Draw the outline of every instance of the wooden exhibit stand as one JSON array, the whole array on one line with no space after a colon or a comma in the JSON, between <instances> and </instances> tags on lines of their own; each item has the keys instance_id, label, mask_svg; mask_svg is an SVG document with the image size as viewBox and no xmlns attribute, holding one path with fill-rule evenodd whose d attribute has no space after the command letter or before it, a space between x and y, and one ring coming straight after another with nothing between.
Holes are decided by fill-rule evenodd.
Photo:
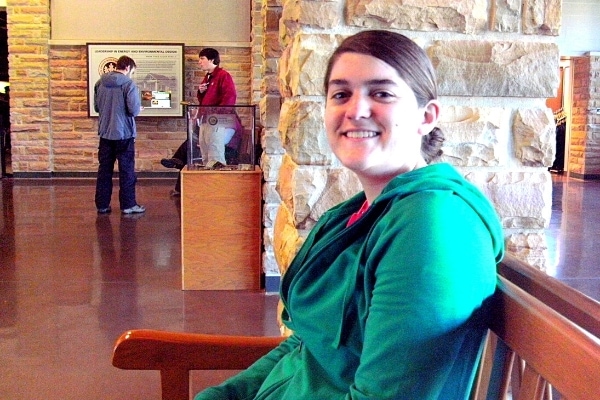
<instances>
[{"instance_id":1,"label":"wooden exhibit stand","mask_svg":"<svg viewBox=\"0 0 600 400\"><path fill-rule=\"evenodd\" d=\"M262 217L262 171L257 167L252 171L189 170L187 166L181 172L182 285L182 290L259 290L261 285Z\"/></svg>"}]
</instances>

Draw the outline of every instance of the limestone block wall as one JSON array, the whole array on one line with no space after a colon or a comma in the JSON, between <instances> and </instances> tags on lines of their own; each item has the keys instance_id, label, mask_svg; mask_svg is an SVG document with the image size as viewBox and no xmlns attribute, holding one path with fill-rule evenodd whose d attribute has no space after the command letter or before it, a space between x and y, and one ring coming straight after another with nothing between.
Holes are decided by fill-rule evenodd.
<instances>
[{"instance_id":1,"label":"limestone block wall","mask_svg":"<svg viewBox=\"0 0 600 400\"><path fill-rule=\"evenodd\" d=\"M572 115L571 126L571 136L568 175L586 179L600 179L600 57L600 53L589 53L584 56L573 58L573 66L574 70Z\"/></svg>"},{"instance_id":2,"label":"limestone block wall","mask_svg":"<svg viewBox=\"0 0 600 400\"><path fill-rule=\"evenodd\" d=\"M10 105L11 113L11 134L13 171L25 170L48 171L51 167L52 157L50 149L52 141L50 123L50 91L49 87L50 73L48 66L49 58L50 21L49 10L49 0L38 0L32 1L20 0L7 3L7 17L9 57L9 77L11 85Z\"/></svg>"},{"instance_id":3,"label":"limestone block wall","mask_svg":"<svg viewBox=\"0 0 600 400\"><path fill-rule=\"evenodd\" d=\"M545 105L545 98L556 96L559 80L559 53L555 41L560 28L561 0L534 0L505 2L500 0L442 0L430 1L386 0L265 0L262 7L280 15L277 43L272 32L265 31L265 48L282 55L278 61L278 93L269 90L270 101L264 100L261 110L266 126L262 139L264 149L262 164L265 174L265 268L268 275L284 272L310 229L326 209L360 190L355 177L343 169L329 150L323 126L324 93L322 88L324 72L329 55L345 36L367 28L395 30L412 38L427 51L437 71L440 99L444 105L440 126L447 134L444 159L454 165L492 200L505 228L507 249L539 268L546 268L546 247L543 229L549 225L551 209L551 178L547 170L554 160L555 150L553 113ZM273 88L272 78L265 76L264 87ZM275 126L275 111L280 114Z\"/></svg>"}]
</instances>

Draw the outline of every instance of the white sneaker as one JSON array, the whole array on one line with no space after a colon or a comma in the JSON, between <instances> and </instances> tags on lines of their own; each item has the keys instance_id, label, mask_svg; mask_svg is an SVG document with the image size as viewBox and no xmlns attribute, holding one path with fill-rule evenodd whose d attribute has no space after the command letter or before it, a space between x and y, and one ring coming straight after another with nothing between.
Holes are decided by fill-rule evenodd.
<instances>
[{"instance_id":1,"label":"white sneaker","mask_svg":"<svg viewBox=\"0 0 600 400\"><path fill-rule=\"evenodd\" d=\"M124 214L140 213L144 213L146 209L145 208L145 207L140 205L136 205L132 207L127 209L123 209L122 212Z\"/></svg>"}]
</instances>

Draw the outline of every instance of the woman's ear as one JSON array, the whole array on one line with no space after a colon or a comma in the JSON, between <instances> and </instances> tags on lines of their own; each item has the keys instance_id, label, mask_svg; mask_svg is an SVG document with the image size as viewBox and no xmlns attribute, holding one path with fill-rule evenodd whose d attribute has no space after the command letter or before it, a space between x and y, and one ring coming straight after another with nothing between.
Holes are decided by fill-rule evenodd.
<instances>
[{"instance_id":1,"label":"woman's ear","mask_svg":"<svg viewBox=\"0 0 600 400\"><path fill-rule=\"evenodd\" d=\"M423 111L423 118L421 126L419 130L419 135L425 135L429 133L436 126L440 116L441 107L439 102L436 100L430 100L425 106L420 109Z\"/></svg>"}]
</instances>

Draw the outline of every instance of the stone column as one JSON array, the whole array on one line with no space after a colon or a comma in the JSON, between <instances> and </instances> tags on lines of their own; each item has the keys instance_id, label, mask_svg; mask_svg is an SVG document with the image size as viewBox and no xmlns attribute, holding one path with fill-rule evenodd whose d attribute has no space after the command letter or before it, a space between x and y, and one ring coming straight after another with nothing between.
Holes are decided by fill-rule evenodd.
<instances>
[{"instance_id":1,"label":"stone column","mask_svg":"<svg viewBox=\"0 0 600 400\"><path fill-rule=\"evenodd\" d=\"M49 67L49 47L48 42L50 35L49 0L8 0L7 5L7 18L10 84L11 134L13 170L26 170L43 173L51 172L51 152L49 92L50 76Z\"/></svg>"},{"instance_id":2,"label":"stone column","mask_svg":"<svg viewBox=\"0 0 600 400\"><path fill-rule=\"evenodd\" d=\"M281 1L273 0L262 0L263 42L261 52L263 60L259 107L260 111L260 121L263 128L260 141L262 149L261 165L264 175L263 195L264 205L263 219L264 239L263 269L266 275L266 285L269 290L276 290L279 273L279 269L275 260L273 244L273 226L276 213L281 200L276 188L277 178L284 151L278 130L278 126L281 104L281 96L279 88L277 72L279 68L280 59L282 52L282 46L279 40L279 23L282 11Z\"/></svg>"},{"instance_id":3,"label":"stone column","mask_svg":"<svg viewBox=\"0 0 600 400\"><path fill-rule=\"evenodd\" d=\"M573 88L573 103L571 121L571 135L569 165L569 176L586 179L600 179L600 90L600 53L587 53L585 56L573 58L574 75Z\"/></svg>"},{"instance_id":4,"label":"stone column","mask_svg":"<svg viewBox=\"0 0 600 400\"><path fill-rule=\"evenodd\" d=\"M284 272L309 231L325 210L360 190L355 177L339 165L328 148L323 125L323 76L328 57L343 37L367 28L396 30L412 38L428 52L437 71L440 97L444 107L440 126L447 135L444 160L454 165L492 200L505 228L508 250L534 265L544 269L546 250L544 232L550 221L552 184L548 168L553 163L555 149L553 113L545 105L545 98L556 96L559 80L559 56L555 38L559 30L561 14L560 0L540 0L508 3L494 0L491 8L486 0L442 0L434 3L387 0L283 0L279 33L280 41L285 47L279 64L279 83L282 102L278 132L285 154L274 159L263 158L266 175L272 181L277 170L277 193L265 197L270 218L273 210L277 210L272 238L274 252L280 271Z\"/></svg>"}]
</instances>

